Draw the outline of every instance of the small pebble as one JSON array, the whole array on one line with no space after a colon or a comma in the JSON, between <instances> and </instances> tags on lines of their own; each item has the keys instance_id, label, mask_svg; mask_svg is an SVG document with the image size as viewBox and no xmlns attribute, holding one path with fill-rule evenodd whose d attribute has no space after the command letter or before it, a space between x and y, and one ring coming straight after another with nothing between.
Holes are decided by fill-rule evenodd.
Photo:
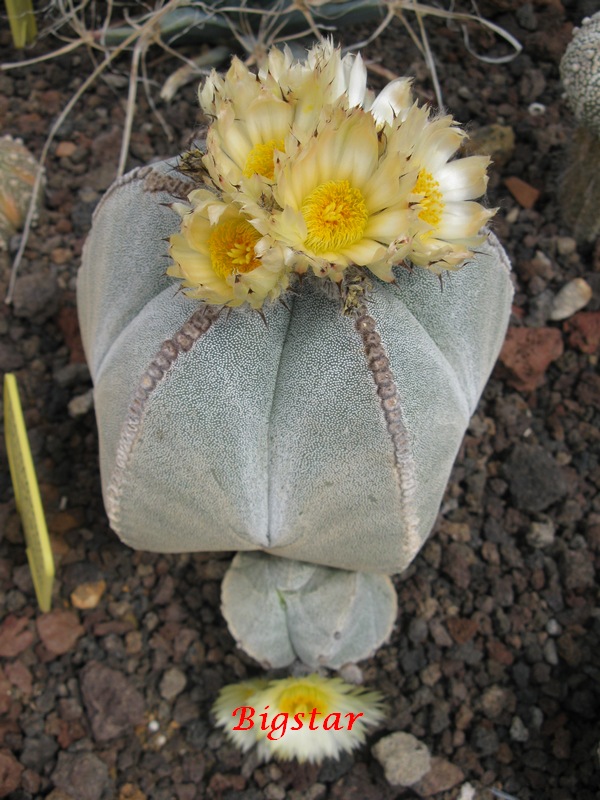
<instances>
[{"instance_id":1,"label":"small pebble","mask_svg":"<svg viewBox=\"0 0 600 800\"><path fill-rule=\"evenodd\" d=\"M559 661L555 640L551 639L547 639L545 643L543 648L544 658L547 663L553 666L558 665Z\"/></svg>"},{"instance_id":2,"label":"small pebble","mask_svg":"<svg viewBox=\"0 0 600 800\"><path fill-rule=\"evenodd\" d=\"M94 404L93 389L90 389L82 395L75 396L68 404L68 413L73 418L84 416L92 409Z\"/></svg>"},{"instance_id":3,"label":"small pebble","mask_svg":"<svg viewBox=\"0 0 600 800\"><path fill-rule=\"evenodd\" d=\"M533 547L542 548L549 546L554 543L555 537L555 526L553 522L549 521L547 522L532 522L526 537L527 542Z\"/></svg>"},{"instance_id":4,"label":"small pebble","mask_svg":"<svg viewBox=\"0 0 600 800\"><path fill-rule=\"evenodd\" d=\"M164 673L160 683L160 692L162 697L166 700L173 700L183 691L186 685L187 681L185 674L178 668L174 667L169 669Z\"/></svg>"},{"instance_id":5,"label":"small pebble","mask_svg":"<svg viewBox=\"0 0 600 800\"><path fill-rule=\"evenodd\" d=\"M547 621L546 628L547 633L551 636L559 636L562 632L562 627L558 621L553 618Z\"/></svg>"},{"instance_id":6,"label":"small pebble","mask_svg":"<svg viewBox=\"0 0 600 800\"><path fill-rule=\"evenodd\" d=\"M386 779L391 786L410 786L416 783L429 771L431 764L431 753L425 744L412 735L402 732L395 732L379 740L372 750L374 756L384 769Z\"/></svg>"},{"instance_id":7,"label":"small pebble","mask_svg":"<svg viewBox=\"0 0 600 800\"><path fill-rule=\"evenodd\" d=\"M577 243L575 239L571 237L557 237L556 242L557 250L560 255L567 256L573 254L577 249Z\"/></svg>"},{"instance_id":8,"label":"small pebble","mask_svg":"<svg viewBox=\"0 0 600 800\"><path fill-rule=\"evenodd\" d=\"M96 608L100 600L106 589L106 582L103 580L81 584L71 593L70 598L72 604L75 608L82 609L91 609Z\"/></svg>"},{"instance_id":9,"label":"small pebble","mask_svg":"<svg viewBox=\"0 0 600 800\"><path fill-rule=\"evenodd\" d=\"M515 716L512 720L509 733L511 740L518 742L526 742L529 738L529 732L528 730L519 716Z\"/></svg>"},{"instance_id":10,"label":"small pebble","mask_svg":"<svg viewBox=\"0 0 600 800\"><path fill-rule=\"evenodd\" d=\"M593 291L589 284L583 278L576 278L562 287L553 300L549 318L554 321L559 321L569 318L582 309L588 304L592 297Z\"/></svg>"}]
</instances>

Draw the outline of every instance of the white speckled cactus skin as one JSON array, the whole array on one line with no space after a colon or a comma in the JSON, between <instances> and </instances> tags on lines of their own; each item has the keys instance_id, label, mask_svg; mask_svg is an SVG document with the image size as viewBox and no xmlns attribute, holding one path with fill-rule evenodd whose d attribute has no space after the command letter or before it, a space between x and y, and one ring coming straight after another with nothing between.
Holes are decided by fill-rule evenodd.
<instances>
[{"instance_id":1,"label":"white speckled cactus skin","mask_svg":"<svg viewBox=\"0 0 600 800\"><path fill-rule=\"evenodd\" d=\"M111 526L130 547L154 551L263 550L277 556L343 569L393 574L409 565L432 528L457 449L503 342L513 294L506 255L493 236L472 262L444 280L443 292L436 277L425 270L399 271L397 287L376 282L367 308L391 365L380 381L393 377L378 393L364 349L378 350L378 335L341 314L339 302L315 279L305 280L295 296L265 309L266 325L256 312L238 308L230 314L203 313L166 276L166 237L179 227L176 215L165 204L172 200L166 193L146 191L158 172L174 174L168 162L133 173L110 190L97 211L79 275L78 298L82 335L94 382L103 489Z\"/></svg>"},{"instance_id":2,"label":"white speckled cactus skin","mask_svg":"<svg viewBox=\"0 0 600 800\"><path fill-rule=\"evenodd\" d=\"M223 581L222 598L223 613L232 634L242 648L266 667L276 668L288 666L297 659L313 670L323 667L338 669L345 664L367 658L388 638L396 618L396 595L392 582L387 576L338 570L258 553L238 553Z\"/></svg>"},{"instance_id":3,"label":"white speckled cactus skin","mask_svg":"<svg viewBox=\"0 0 600 800\"><path fill-rule=\"evenodd\" d=\"M581 28L575 30L573 37L566 50L560 65L561 76L569 104L576 118L596 136L600 138L600 11L591 17L583 19Z\"/></svg>"}]
</instances>

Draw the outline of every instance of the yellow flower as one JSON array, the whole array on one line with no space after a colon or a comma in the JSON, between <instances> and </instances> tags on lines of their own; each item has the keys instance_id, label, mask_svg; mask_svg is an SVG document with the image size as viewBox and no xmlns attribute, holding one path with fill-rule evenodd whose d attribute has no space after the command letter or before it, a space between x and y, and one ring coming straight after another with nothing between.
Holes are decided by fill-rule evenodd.
<instances>
[{"instance_id":1,"label":"yellow flower","mask_svg":"<svg viewBox=\"0 0 600 800\"><path fill-rule=\"evenodd\" d=\"M235 307L247 302L252 308L260 308L267 298L274 299L288 287L289 277L281 250L273 246L269 239L261 234L234 204L221 202L211 191L197 190L188 195L191 207L175 203L174 208L182 217L181 232L170 236L170 254L175 263L167 270L167 274L182 279L184 289L189 297L213 304Z\"/></svg>"},{"instance_id":2,"label":"yellow flower","mask_svg":"<svg viewBox=\"0 0 600 800\"><path fill-rule=\"evenodd\" d=\"M323 114L334 102L345 108L363 107L371 112L379 128L411 106L411 80L403 78L393 82L376 98L366 87L367 73L360 56L346 55L343 59L340 50L329 40L316 44L309 52L305 62L295 62L287 48L283 52L276 49L270 51L265 68L255 77L237 58L223 78L213 72L204 85L199 95L202 108L213 120L207 136L207 154L204 161L215 187L230 194L244 182L244 192L256 199L273 183L276 159L298 143L305 143L324 123Z\"/></svg>"},{"instance_id":3,"label":"yellow flower","mask_svg":"<svg viewBox=\"0 0 600 800\"><path fill-rule=\"evenodd\" d=\"M365 740L368 727L376 725L384 718L381 694L351 686L338 678L330 679L315 674L302 678L293 678L271 681L265 686L256 689L254 681L223 688L213 708L219 726L224 728L232 741L245 751L254 744L258 744L258 754L264 761L272 758L320 763L325 758L335 758L360 746Z\"/></svg>"},{"instance_id":4,"label":"yellow flower","mask_svg":"<svg viewBox=\"0 0 600 800\"><path fill-rule=\"evenodd\" d=\"M475 156L449 161L456 152L466 134L456 126L450 116L429 120L424 127L418 118L423 109L414 109L390 139L390 145L410 152L410 164L418 171L410 193L410 208L416 215L408 232L411 242L408 258L415 265L426 267L437 273L460 267L484 237L479 234L481 230L495 212L473 201L485 192L487 184L487 169L490 159L484 156Z\"/></svg>"},{"instance_id":5,"label":"yellow flower","mask_svg":"<svg viewBox=\"0 0 600 800\"><path fill-rule=\"evenodd\" d=\"M405 154L382 146L374 117L359 108L345 112L337 110L318 135L292 153L276 168L273 195L277 204L269 218L261 217L259 209L248 203L247 212L256 215L256 227L287 248L286 258L300 274L311 268L315 274L340 281L345 269L351 264L368 267L380 277L391 281L392 277L386 259L398 263L408 252L409 240L399 243L398 237L408 229L410 222L409 193L415 181ZM394 249L393 257L389 255L390 246Z\"/></svg>"}]
</instances>

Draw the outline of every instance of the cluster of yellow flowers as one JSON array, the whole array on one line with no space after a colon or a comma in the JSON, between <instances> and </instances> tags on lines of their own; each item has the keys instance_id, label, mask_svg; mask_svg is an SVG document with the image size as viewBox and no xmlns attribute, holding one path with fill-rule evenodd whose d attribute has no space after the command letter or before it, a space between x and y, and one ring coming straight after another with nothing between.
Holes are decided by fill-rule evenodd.
<instances>
[{"instance_id":1,"label":"cluster of yellow flowers","mask_svg":"<svg viewBox=\"0 0 600 800\"><path fill-rule=\"evenodd\" d=\"M192 191L187 204L173 204L182 218L181 231L170 238L171 275L181 279L188 296L213 304L260 308L267 299L275 299L288 288L292 275L310 273L339 283L350 266L366 269L383 281L394 281L393 268L404 264L426 267L437 273L458 268L482 239L480 231L493 213L472 200L486 192L488 157L474 156L449 162L466 136L450 116L435 116L412 100L411 80L403 77L389 83L377 97L367 89L367 73L360 55L343 55L329 40L314 46L304 62L295 62L289 51L271 50L265 67L255 76L237 59L223 78L214 72L199 91L202 109L212 119L202 160L206 187Z\"/></svg>"},{"instance_id":2,"label":"cluster of yellow flowers","mask_svg":"<svg viewBox=\"0 0 600 800\"><path fill-rule=\"evenodd\" d=\"M384 718L381 695L377 692L369 692L346 683L339 678L326 678L314 674L303 677L274 680L255 679L223 687L212 709L218 725L224 729L229 739L244 752L256 745L259 759L265 761L272 759L319 763L325 758L339 758L343 752L349 752L364 743L368 727L378 725Z\"/></svg>"}]
</instances>

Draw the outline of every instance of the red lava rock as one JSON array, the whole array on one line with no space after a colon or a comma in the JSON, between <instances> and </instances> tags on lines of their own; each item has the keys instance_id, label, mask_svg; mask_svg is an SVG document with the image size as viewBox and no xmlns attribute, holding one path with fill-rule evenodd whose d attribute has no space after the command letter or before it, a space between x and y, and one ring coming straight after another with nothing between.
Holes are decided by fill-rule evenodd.
<instances>
[{"instance_id":1,"label":"red lava rock","mask_svg":"<svg viewBox=\"0 0 600 800\"><path fill-rule=\"evenodd\" d=\"M29 623L29 619L25 617L17 617L11 614L4 621L0 627L0 657L13 657L18 655L29 647L33 642L35 637L32 631L26 629Z\"/></svg>"},{"instance_id":2,"label":"red lava rock","mask_svg":"<svg viewBox=\"0 0 600 800\"><path fill-rule=\"evenodd\" d=\"M94 753L68 753L60 751L58 758L58 764L52 775L52 781L57 788L67 792L71 792L77 800L100 800L105 788L109 781L109 770L105 763Z\"/></svg>"},{"instance_id":3,"label":"red lava rock","mask_svg":"<svg viewBox=\"0 0 600 800\"><path fill-rule=\"evenodd\" d=\"M457 644L464 644L472 639L478 631L478 624L477 620L454 617L447 620L447 627L452 637Z\"/></svg>"},{"instance_id":4,"label":"red lava rock","mask_svg":"<svg viewBox=\"0 0 600 800\"><path fill-rule=\"evenodd\" d=\"M410 788L422 797L429 797L450 789L454 787L463 781L465 776L463 772L458 766L440 757L433 757L431 760L431 770L418 782Z\"/></svg>"},{"instance_id":5,"label":"red lava rock","mask_svg":"<svg viewBox=\"0 0 600 800\"><path fill-rule=\"evenodd\" d=\"M63 306L59 311L57 318L57 324L63 336L66 345L70 352L70 363L85 363L86 360L81 339L76 309L72 306Z\"/></svg>"},{"instance_id":6,"label":"red lava rock","mask_svg":"<svg viewBox=\"0 0 600 800\"><path fill-rule=\"evenodd\" d=\"M510 327L499 358L500 362L508 373L507 383L514 388L521 391L532 391L539 387L544 381L544 375L549 365L563 354L563 344L561 331L555 328L522 328Z\"/></svg>"},{"instance_id":7,"label":"red lava rock","mask_svg":"<svg viewBox=\"0 0 600 800\"><path fill-rule=\"evenodd\" d=\"M93 660L83 669L81 677L81 691L96 742L103 742L130 733L133 727L142 722L144 715L144 698L125 675Z\"/></svg>"},{"instance_id":8,"label":"red lava rock","mask_svg":"<svg viewBox=\"0 0 600 800\"><path fill-rule=\"evenodd\" d=\"M0 750L0 797L5 797L20 787L21 779L21 774L24 768L8 750Z\"/></svg>"},{"instance_id":9,"label":"red lava rock","mask_svg":"<svg viewBox=\"0 0 600 800\"><path fill-rule=\"evenodd\" d=\"M12 691L10 682L0 666L0 714L4 714L7 713L10 707L12 699Z\"/></svg>"},{"instance_id":10,"label":"red lava rock","mask_svg":"<svg viewBox=\"0 0 600 800\"><path fill-rule=\"evenodd\" d=\"M595 583L595 572L593 560L591 560L588 553L582 550L567 550L564 554L560 563L562 575L566 588L570 590L581 590L594 588Z\"/></svg>"},{"instance_id":11,"label":"red lava rock","mask_svg":"<svg viewBox=\"0 0 600 800\"><path fill-rule=\"evenodd\" d=\"M592 312L580 311L563 324L564 330L569 336L568 342L571 347L578 349L582 352L588 354L594 354L600 347L600 312Z\"/></svg>"},{"instance_id":12,"label":"red lava rock","mask_svg":"<svg viewBox=\"0 0 600 800\"><path fill-rule=\"evenodd\" d=\"M593 373L584 373L580 381L577 386L576 394L577 398L582 405L586 407L591 406L600 410L600 375Z\"/></svg>"},{"instance_id":13,"label":"red lava rock","mask_svg":"<svg viewBox=\"0 0 600 800\"><path fill-rule=\"evenodd\" d=\"M20 691L25 697L30 697L32 690L32 674L26 665L19 661L7 663L4 668L5 673L10 683Z\"/></svg>"},{"instance_id":14,"label":"red lava rock","mask_svg":"<svg viewBox=\"0 0 600 800\"><path fill-rule=\"evenodd\" d=\"M93 629L94 636L99 637L105 636L113 634L114 635L121 636L135 629L134 621L120 620L110 620L105 622L101 622L95 625Z\"/></svg>"},{"instance_id":15,"label":"red lava rock","mask_svg":"<svg viewBox=\"0 0 600 800\"><path fill-rule=\"evenodd\" d=\"M509 668L513 663L514 665L515 658L506 645L503 644L495 639L487 643L487 649L491 659Z\"/></svg>"},{"instance_id":16,"label":"red lava rock","mask_svg":"<svg viewBox=\"0 0 600 800\"><path fill-rule=\"evenodd\" d=\"M470 567L475 561L475 557L470 547L465 543L452 542L444 551L442 568L443 572L450 576L454 583L460 588L464 589L468 588L471 579L470 572Z\"/></svg>"},{"instance_id":17,"label":"red lava rock","mask_svg":"<svg viewBox=\"0 0 600 800\"><path fill-rule=\"evenodd\" d=\"M217 773L218 774L213 775L209 784L209 790L212 790L214 793L219 794L227 790L232 789L239 792L243 791L246 785L246 780L242 775L238 775Z\"/></svg>"},{"instance_id":18,"label":"red lava rock","mask_svg":"<svg viewBox=\"0 0 600 800\"><path fill-rule=\"evenodd\" d=\"M504 184L517 202L525 209L532 209L540 195L540 191L516 176L512 176L505 179Z\"/></svg>"},{"instance_id":19,"label":"red lava rock","mask_svg":"<svg viewBox=\"0 0 600 800\"><path fill-rule=\"evenodd\" d=\"M81 723L77 720L69 721L63 720L59 720L60 726L57 735L57 739L58 743L62 749L66 750L72 742L86 737L86 732Z\"/></svg>"},{"instance_id":20,"label":"red lava rock","mask_svg":"<svg viewBox=\"0 0 600 800\"><path fill-rule=\"evenodd\" d=\"M80 623L77 615L72 611L57 609L39 617L36 622L39 635L45 647L51 655L56 656L69 652L75 645L79 637L83 635L84 629Z\"/></svg>"}]
</instances>

